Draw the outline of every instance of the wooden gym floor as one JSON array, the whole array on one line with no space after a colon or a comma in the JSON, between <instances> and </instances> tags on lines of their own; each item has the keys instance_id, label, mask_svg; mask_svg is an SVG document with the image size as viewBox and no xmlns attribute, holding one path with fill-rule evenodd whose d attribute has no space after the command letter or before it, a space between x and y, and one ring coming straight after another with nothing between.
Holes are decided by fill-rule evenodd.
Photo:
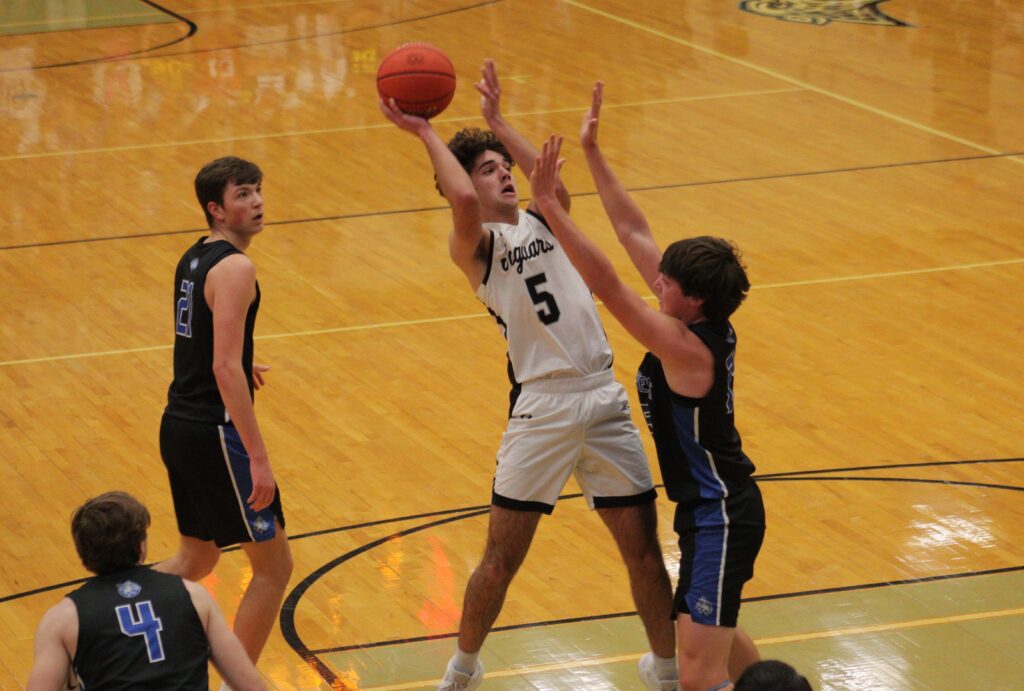
<instances>
[{"instance_id":1,"label":"wooden gym floor","mask_svg":"<svg viewBox=\"0 0 1024 691\"><path fill-rule=\"evenodd\" d=\"M485 57L498 61L507 116L534 141L554 131L567 135L565 175L577 219L639 286L604 217L575 140L594 79L606 81L603 146L665 243L695 233L729 236L743 248L755 288L739 313L738 424L763 481L770 530L740 618L767 656L791 661L821 689L1024 689L1024 466L1024 358L1024 11L1012 0L765 3L710 0L160 0L12 0L0 9L0 476L6 515L0 545L0 688L21 688L31 666L33 632L41 614L84 576L67 532L68 513L86 498L116 487L136 493L154 512L148 553L155 562L175 552L177 536L156 434L171 370L171 280L176 259L204 228L190 185L203 162L231 153L263 166L268 225L251 249L265 296L257 328L257 359L273 366L257 407L285 501L296 566L288 600L259 666L275 689L431 689L453 648L464 584L482 549L494 454L505 421L507 387L502 338L446 256L447 215L418 142L384 122L375 105L374 72L385 52L406 41L431 40L452 56L460 79L455 101L435 123L442 136L481 122L473 82ZM639 689L634 663L646 648L611 541L569 484L552 518L547 518L484 651L487 689ZM205 584L230 616L250 575L239 551L228 551ZM608 317L618 379L629 386L642 350ZM661 532L668 565L678 561L667 502L661 498Z\"/></svg>"}]
</instances>

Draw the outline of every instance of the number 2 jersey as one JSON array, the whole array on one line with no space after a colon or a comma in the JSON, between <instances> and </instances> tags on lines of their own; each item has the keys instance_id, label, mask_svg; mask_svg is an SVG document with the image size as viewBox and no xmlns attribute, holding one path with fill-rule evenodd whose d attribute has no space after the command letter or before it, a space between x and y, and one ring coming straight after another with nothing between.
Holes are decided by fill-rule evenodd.
<instances>
[{"instance_id":1,"label":"number 2 jersey","mask_svg":"<svg viewBox=\"0 0 1024 691\"><path fill-rule=\"evenodd\" d=\"M503 330L508 345L509 375L514 385L540 378L586 376L609 368L612 363L612 353L591 293L541 216L531 211L520 210L518 224L484 223L483 227L492 234L491 250L485 275L476 293Z\"/></svg>"},{"instance_id":2,"label":"number 2 jersey","mask_svg":"<svg viewBox=\"0 0 1024 691\"><path fill-rule=\"evenodd\" d=\"M173 417L214 424L223 424L230 421L213 372L213 314L205 298L205 285L208 272L225 258L242 252L224 239L207 243L204 236L187 250L178 263L175 275L175 311L174 377L169 389L165 413ZM260 300L260 290L257 282L255 299L249 307L245 320L242 362L242 367L248 382L251 398L253 394L252 370L254 326Z\"/></svg>"},{"instance_id":3,"label":"number 2 jersey","mask_svg":"<svg viewBox=\"0 0 1024 691\"><path fill-rule=\"evenodd\" d=\"M139 566L128 570L94 577L68 595L77 609L79 624L78 639L73 666L85 690L134 691L144 689L208 691L208 664L210 652L207 636L187 590L181 578Z\"/></svg>"},{"instance_id":4,"label":"number 2 jersey","mask_svg":"<svg viewBox=\"0 0 1024 691\"><path fill-rule=\"evenodd\" d=\"M671 500L682 505L692 505L702 500L722 500L737 493L752 482L750 478L756 467L742 450L740 435L734 426L733 385L736 344L736 335L728 321L694 323L688 326L710 349L714 358L714 380L711 389L704 397L697 399L678 395L669 388L660 360L651 353L647 353L640 366L637 376L637 388L642 411L655 443L666 492Z\"/></svg>"}]
</instances>

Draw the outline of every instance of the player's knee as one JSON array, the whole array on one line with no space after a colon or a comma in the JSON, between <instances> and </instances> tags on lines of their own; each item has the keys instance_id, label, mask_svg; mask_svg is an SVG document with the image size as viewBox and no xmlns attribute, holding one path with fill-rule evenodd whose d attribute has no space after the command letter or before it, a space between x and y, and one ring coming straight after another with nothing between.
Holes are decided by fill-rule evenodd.
<instances>
[{"instance_id":1,"label":"player's knee","mask_svg":"<svg viewBox=\"0 0 1024 691\"><path fill-rule=\"evenodd\" d=\"M500 586L507 585L512 579L518 569L518 565L514 561L499 555L490 555L485 557L478 569L480 576L487 585L494 586Z\"/></svg>"}]
</instances>

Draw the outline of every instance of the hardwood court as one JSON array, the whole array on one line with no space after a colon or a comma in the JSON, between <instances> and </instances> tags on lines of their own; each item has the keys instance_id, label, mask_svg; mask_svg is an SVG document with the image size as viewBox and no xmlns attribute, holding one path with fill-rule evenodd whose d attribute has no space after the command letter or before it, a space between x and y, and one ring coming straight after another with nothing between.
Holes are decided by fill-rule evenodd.
<instances>
[{"instance_id":1,"label":"hardwood court","mask_svg":"<svg viewBox=\"0 0 1024 691\"><path fill-rule=\"evenodd\" d=\"M86 573L74 555L66 519L84 499L115 487L135 493L154 513L148 557L155 562L173 554L178 538L156 436L171 371L171 282L175 261L205 226L190 186L202 163L228 153L255 160L263 167L268 226L251 248L264 296L257 328L257 360L273 365L257 407L284 499L296 564L286 608L259 665L275 689L427 689L435 685L452 650L465 582L482 549L494 456L505 420L508 385L501 335L447 257L448 214L418 142L384 122L375 103L374 72L383 54L405 41L429 40L447 51L459 72L456 99L434 125L443 136L482 122L472 84L485 57L498 62L505 115L532 140L563 132L574 217L610 254L623 275L640 287L601 210L575 137L595 79L606 82L601 138L608 157L645 211L662 243L696 233L730 237L743 248L755 288L736 316L738 424L762 478L770 529L740 618L767 656L789 660L822 689L1018 689L1024 687L1024 527L1022 315L1024 311L1024 14L1012 1L791 3L781 19L769 3L650 0L390 0L386 1L188 0L39 3L15 0L0 10L0 277L0 477L6 513L0 547L0 688L22 688L31 665L33 634L40 615ZM484 651L485 689L639 689L635 663L646 647L611 540L569 485L554 515L546 520ZM228 551L205 584L230 616L250 575L238 551ZM629 386L643 351L609 316L618 378ZM658 504L666 560L673 569L678 559L667 500Z\"/></svg>"}]
</instances>

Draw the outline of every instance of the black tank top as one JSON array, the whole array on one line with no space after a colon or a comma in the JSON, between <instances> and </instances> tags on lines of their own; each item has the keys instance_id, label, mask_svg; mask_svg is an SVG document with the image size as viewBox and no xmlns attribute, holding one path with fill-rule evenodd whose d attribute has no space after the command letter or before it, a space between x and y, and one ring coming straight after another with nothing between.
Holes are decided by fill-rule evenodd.
<instances>
[{"instance_id":1,"label":"black tank top","mask_svg":"<svg viewBox=\"0 0 1024 691\"><path fill-rule=\"evenodd\" d=\"M79 621L79 632L73 665L84 689L108 691L135 691L145 689L208 691L208 665L210 649L202 624L181 578L139 566L128 570L95 577L68 595L76 607Z\"/></svg>"},{"instance_id":2,"label":"black tank top","mask_svg":"<svg viewBox=\"0 0 1024 691\"><path fill-rule=\"evenodd\" d=\"M671 501L689 505L701 500L719 500L737 492L749 484L755 466L742 450L740 436L734 425L733 400L733 380L736 344L736 336L728 321L695 323L688 327L710 348L714 358L714 382L707 395L699 399L685 397L672 392L667 383L660 359L648 352L640 365L637 377L638 394L643 413L654 440L667 495Z\"/></svg>"},{"instance_id":3,"label":"black tank top","mask_svg":"<svg viewBox=\"0 0 1024 691\"><path fill-rule=\"evenodd\" d=\"M213 314L204 296L206 278L210 270L225 257L242 252L223 239L207 243L205 236L186 251L177 265L174 286L174 320L175 330L174 361L174 378L169 388L166 414L175 417L218 424L229 422L229 418L219 391L213 371ZM247 379L251 398L253 394L252 370L254 325L260 301L260 289L257 281L255 299L248 309L245 324L242 367Z\"/></svg>"}]
</instances>

